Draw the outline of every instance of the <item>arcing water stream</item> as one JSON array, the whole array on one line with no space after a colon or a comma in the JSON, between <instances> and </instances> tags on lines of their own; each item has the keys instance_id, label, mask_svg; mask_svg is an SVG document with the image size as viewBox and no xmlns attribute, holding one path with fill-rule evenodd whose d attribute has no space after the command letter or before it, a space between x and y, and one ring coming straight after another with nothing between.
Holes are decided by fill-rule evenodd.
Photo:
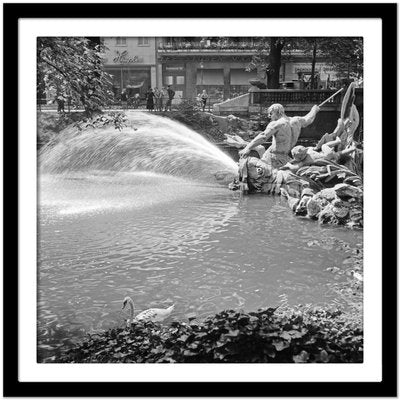
<instances>
[{"instance_id":1,"label":"arcing water stream","mask_svg":"<svg viewBox=\"0 0 400 400\"><path fill-rule=\"evenodd\" d=\"M51 173L68 173L72 171L85 171L100 170L114 172L150 172L177 177L183 177L192 180L213 180L213 174L222 170L233 176L237 173L237 165L231 158L201 136L183 125L169 119L142 112L132 112L129 116L128 126L120 132L113 127L94 129L89 128L84 132L80 132L74 127L65 130L60 136L56 145L52 142L41 152L40 165L42 172Z\"/></svg>"}]
</instances>

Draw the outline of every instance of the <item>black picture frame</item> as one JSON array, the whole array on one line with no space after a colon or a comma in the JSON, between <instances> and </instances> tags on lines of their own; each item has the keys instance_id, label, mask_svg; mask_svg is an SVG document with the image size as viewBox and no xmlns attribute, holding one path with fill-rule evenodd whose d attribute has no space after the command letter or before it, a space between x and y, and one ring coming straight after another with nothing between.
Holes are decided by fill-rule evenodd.
<instances>
[{"instance_id":1,"label":"black picture frame","mask_svg":"<svg viewBox=\"0 0 400 400\"><path fill-rule=\"evenodd\" d=\"M188 397L192 396L257 397L335 396L380 397L397 395L397 313L396 229L397 185L396 159L397 93L397 4L307 4L303 3L287 4L141 4L63 4L5 3L3 7L4 22L3 29L4 90L3 95L4 124L3 129L4 148L3 155L4 186L3 211L4 218L3 301L3 342L4 354L3 367L4 397L57 396L88 396L92 397L147 396ZM19 160L18 147L19 142L18 131L18 99L14 94L18 92L18 19L24 18L124 18L132 14L137 18L258 18L263 15L273 18L351 18L355 19L378 18L382 19L382 60L376 59L383 64L382 86L383 178L383 236L376 240L382 240L382 306L382 356L382 382L376 382L225 382L140 382L136 383L96 382L20 382L18 378L18 276L19 252L23 251L18 242L19 209L18 164Z\"/></svg>"}]
</instances>

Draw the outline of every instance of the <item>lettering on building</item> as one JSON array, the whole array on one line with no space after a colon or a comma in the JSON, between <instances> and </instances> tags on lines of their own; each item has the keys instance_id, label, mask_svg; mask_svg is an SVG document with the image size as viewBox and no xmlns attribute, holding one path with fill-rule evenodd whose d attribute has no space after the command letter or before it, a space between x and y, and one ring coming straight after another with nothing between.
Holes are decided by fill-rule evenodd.
<instances>
[{"instance_id":1,"label":"lettering on building","mask_svg":"<svg viewBox=\"0 0 400 400\"><path fill-rule=\"evenodd\" d=\"M184 70L184 66L167 66L166 65L165 70L170 71L182 71Z\"/></svg>"},{"instance_id":2,"label":"lettering on building","mask_svg":"<svg viewBox=\"0 0 400 400\"><path fill-rule=\"evenodd\" d=\"M323 69L324 72L329 73L335 72L335 67L333 66L324 66Z\"/></svg>"},{"instance_id":3,"label":"lettering on building","mask_svg":"<svg viewBox=\"0 0 400 400\"><path fill-rule=\"evenodd\" d=\"M294 72L297 73L301 73L299 72L306 73L311 73L311 63L297 63L299 64L294 64ZM317 72L321 72L330 73L334 72L335 70L334 66L321 63L316 63L315 67L315 71Z\"/></svg>"},{"instance_id":4,"label":"lettering on building","mask_svg":"<svg viewBox=\"0 0 400 400\"><path fill-rule=\"evenodd\" d=\"M126 64L142 62L140 57L136 55L137 56L130 57L127 51L126 50L122 52L116 51L116 57L113 58L113 62L117 64Z\"/></svg>"}]
</instances>

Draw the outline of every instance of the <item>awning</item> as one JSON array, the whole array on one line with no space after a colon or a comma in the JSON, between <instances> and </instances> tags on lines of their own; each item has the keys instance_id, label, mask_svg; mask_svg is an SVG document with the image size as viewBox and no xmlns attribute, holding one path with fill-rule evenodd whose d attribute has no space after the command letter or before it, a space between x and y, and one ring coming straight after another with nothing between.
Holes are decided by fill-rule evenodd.
<instances>
[{"instance_id":1,"label":"awning","mask_svg":"<svg viewBox=\"0 0 400 400\"><path fill-rule=\"evenodd\" d=\"M127 85L126 88L129 89L139 89L144 85L144 81L143 81L137 85Z\"/></svg>"}]
</instances>

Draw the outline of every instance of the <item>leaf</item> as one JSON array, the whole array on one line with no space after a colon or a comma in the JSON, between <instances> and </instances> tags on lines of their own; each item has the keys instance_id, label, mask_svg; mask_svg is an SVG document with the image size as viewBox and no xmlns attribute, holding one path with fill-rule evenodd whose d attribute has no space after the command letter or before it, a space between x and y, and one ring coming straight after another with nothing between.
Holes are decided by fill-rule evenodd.
<instances>
[{"instance_id":1,"label":"leaf","mask_svg":"<svg viewBox=\"0 0 400 400\"><path fill-rule=\"evenodd\" d=\"M320 353L320 360L324 363L325 363L329 362L329 358L328 353L324 350L323 349Z\"/></svg>"},{"instance_id":2,"label":"leaf","mask_svg":"<svg viewBox=\"0 0 400 400\"><path fill-rule=\"evenodd\" d=\"M185 350L183 353L183 355L187 357L195 356L198 354L195 352L193 352L189 350Z\"/></svg>"},{"instance_id":3,"label":"leaf","mask_svg":"<svg viewBox=\"0 0 400 400\"><path fill-rule=\"evenodd\" d=\"M200 346L200 342L196 341L197 342L194 342L187 346L189 349L193 349L194 350L199 348Z\"/></svg>"},{"instance_id":4,"label":"leaf","mask_svg":"<svg viewBox=\"0 0 400 400\"><path fill-rule=\"evenodd\" d=\"M288 333L290 332L285 331L279 335L282 339L288 340L290 342L292 338L292 336Z\"/></svg>"},{"instance_id":5,"label":"leaf","mask_svg":"<svg viewBox=\"0 0 400 400\"><path fill-rule=\"evenodd\" d=\"M250 323L255 323L259 321L260 320L256 317L252 316L250 318Z\"/></svg>"},{"instance_id":6,"label":"leaf","mask_svg":"<svg viewBox=\"0 0 400 400\"><path fill-rule=\"evenodd\" d=\"M230 331L226 334L223 336L233 337L237 337L239 335L240 331L238 330L232 330Z\"/></svg>"},{"instance_id":7,"label":"leaf","mask_svg":"<svg viewBox=\"0 0 400 400\"><path fill-rule=\"evenodd\" d=\"M274 339L273 344L277 351L282 351L284 349L289 347L290 346L289 343L283 340L275 340Z\"/></svg>"},{"instance_id":8,"label":"leaf","mask_svg":"<svg viewBox=\"0 0 400 400\"><path fill-rule=\"evenodd\" d=\"M309 355L306 351L302 350L298 355L293 356L293 361L296 363L306 363L309 359Z\"/></svg>"},{"instance_id":9,"label":"leaf","mask_svg":"<svg viewBox=\"0 0 400 400\"><path fill-rule=\"evenodd\" d=\"M266 348L268 349L264 349L264 355L265 353L268 357L272 358L275 358L276 354L274 350L271 348Z\"/></svg>"},{"instance_id":10,"label":"leaf","mask_svg":"<svg viewBox=\"0 0 400 400\"><path fill-rule=\"evenodd\" d=\"M303 337L307 332L307 330L303 328L301 331L293 330L292 330L288 332L292 338L293 339L295 339Z\"/></svg>"},{"instance_id":11,"label":"leaf","mask_svg":"<svg viewBox=\"0 0 400 400\"><path fill-rule=\"evenodd\" d=\"M215 348L220 348L225 346L226 344L226 342L224 341L217 341L215 345Z\"/></svg>"},{"instance_id":12,"label":"leaf","mask_svg":"<svg viewBox=\"0 0 400 400\"><path fill-rule=\"evenodd\" d=\"M181 336L176 339L177 341L186 342L189 336L184 334L184 335Z\"/></svg>"}]
</instances>

